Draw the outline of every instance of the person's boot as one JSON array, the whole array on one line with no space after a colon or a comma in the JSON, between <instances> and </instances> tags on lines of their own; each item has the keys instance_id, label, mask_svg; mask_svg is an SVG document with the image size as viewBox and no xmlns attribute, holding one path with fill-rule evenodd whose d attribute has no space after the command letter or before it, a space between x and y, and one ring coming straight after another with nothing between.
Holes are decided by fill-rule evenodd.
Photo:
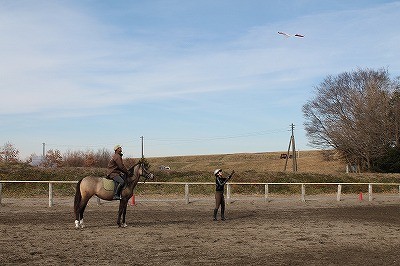
<instances>
[{"instance_id":1,"label":"person's boot","mask_svg":"<svg viewBox=\"0 0 400 266\"><path fill-rule=\"evenodd\" d=\"M114 193L113 200L121 200L120 191L122 187L122 185L118 183L119 184L115 184L114 189Z\"/></svg>"},{"instance_id":2,"label":"person's boot","mask_svg":"<svg viewBox=\"0 0 400 266\"><path fill-rule=\"evenodd\" d=\"M223 221L227 220L225 218L224 211L225 213L225 207L223 206L221 206L221 220Z\"/></svg>"},{"instance_id":3,"label":"person's boot","mask_svg":"<svg viewBox=\"0 0 400 266\"><path fill-rule=\"evenodd\" d=\"M213 221L217 221L217 215L218 209L214 209L214 212Z\"/></svg>"}]
</instances>

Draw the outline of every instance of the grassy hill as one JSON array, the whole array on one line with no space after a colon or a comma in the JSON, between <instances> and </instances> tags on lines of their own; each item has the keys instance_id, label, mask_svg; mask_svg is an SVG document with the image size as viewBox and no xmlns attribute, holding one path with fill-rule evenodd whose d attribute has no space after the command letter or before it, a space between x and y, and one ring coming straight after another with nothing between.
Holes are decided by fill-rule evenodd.
<instances>
[{"instance_id":1,"label":"grassy hill","mask_svg":"<svg viewBox=\"0 0 400 266\"><path fill-rule=\"evenodd\" d=\"M162 165L170 167L172 171L205 171L210 173L217 168L221 168L229 171L233 169L238 173L252 170L258 172L280 172L284 171L286 160L279 158L281 154L287 152L266 152L264 153L243 153L231 154L209 155L185 156L151 158L147 158L153 169L158 168ZM341 174L345 172L346 166L344 162L340 161L338 157L333 153L314 150L316 151L301 151L297 153L297 165L299 173L334 174ZM293 163L292 159L288 159L286 170L291 173Z\"/></svg>"}]
</instances>

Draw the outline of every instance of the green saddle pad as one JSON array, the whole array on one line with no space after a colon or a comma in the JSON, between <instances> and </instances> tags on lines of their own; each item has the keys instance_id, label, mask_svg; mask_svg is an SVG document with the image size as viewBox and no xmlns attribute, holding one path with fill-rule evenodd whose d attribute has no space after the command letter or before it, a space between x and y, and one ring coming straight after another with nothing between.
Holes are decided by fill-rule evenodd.
<instances>
[{"instance_id":1,"label":"green saddle pad","mask_svg":"<svg viewBox=\"0 0 400 266\"><path fill-rule=\"evenodd\" d=\"M112 191L114 190L114 181L110 179L104 178L102 178L103 182L103 186L105 190Z\"/></svg>"}]
</instances>

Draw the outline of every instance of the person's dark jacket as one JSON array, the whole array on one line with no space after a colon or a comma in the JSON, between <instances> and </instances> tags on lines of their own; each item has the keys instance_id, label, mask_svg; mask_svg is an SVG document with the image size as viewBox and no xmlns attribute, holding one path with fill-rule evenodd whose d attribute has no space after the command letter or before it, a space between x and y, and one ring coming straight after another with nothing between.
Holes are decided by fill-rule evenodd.
<instances>
[{"instance_id":1,"label":"person's dark jacket","mask_svg":"<svg viewBox=\"0 0 400 266\"><path fill-rule=\"evenodd\" d=\"M216 176L216 191L224 191L224 186L229 180L232 176L231 175L226 178L218 176Z\"/></svg>"},{"instance_id":2,"label":"person's dark jacket","mask_svg":"<svg viewBox=\"0 0 400 266\"><path fill-rule=\"evenodd\" d=\"M123 174L128 175L128 171L124 164L123 165L122 155L115 153L112 157L108 164L107 168L108 168L107 172L107 176L114 175L112 174L116 174L120 175L121 173L125 173Z\"/></svg>"}]
</instances>

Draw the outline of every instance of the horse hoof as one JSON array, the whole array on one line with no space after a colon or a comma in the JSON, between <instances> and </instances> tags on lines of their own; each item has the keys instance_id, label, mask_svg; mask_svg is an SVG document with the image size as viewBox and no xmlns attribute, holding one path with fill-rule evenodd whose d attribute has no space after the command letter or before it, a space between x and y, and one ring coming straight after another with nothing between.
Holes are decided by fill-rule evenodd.
<instances>
[{"instance_id":1,"label":"horse hoof","mask_svg":"<svg viewBox=\"0 0 400 266\"><path fill-rule=\"evenodd\" d=\"M122 228L126 228L128 225L125 223L124 222L121 226Z\"/></svg>"}]
</instances>

